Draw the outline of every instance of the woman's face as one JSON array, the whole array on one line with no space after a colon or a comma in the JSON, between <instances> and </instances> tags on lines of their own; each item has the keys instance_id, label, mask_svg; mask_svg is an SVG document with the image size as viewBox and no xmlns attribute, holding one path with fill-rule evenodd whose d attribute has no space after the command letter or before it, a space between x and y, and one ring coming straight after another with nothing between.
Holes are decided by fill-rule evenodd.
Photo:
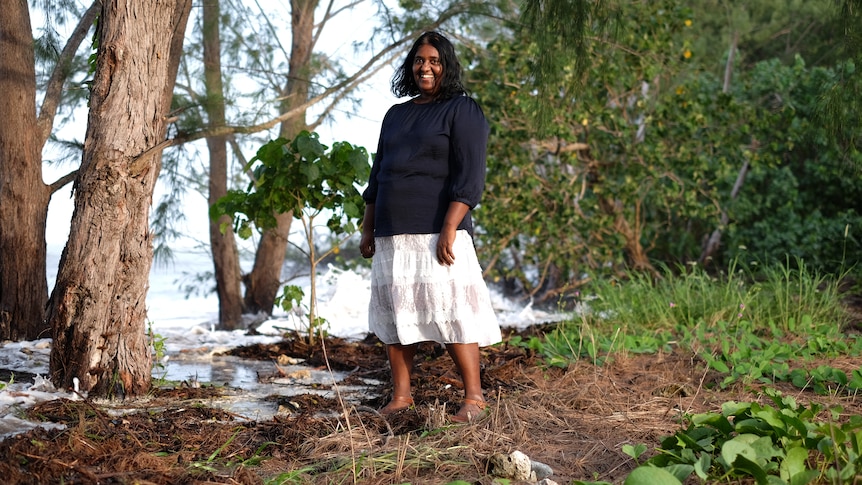
<instances>
[{"instance_id":1,"label":"woman's face","mask_svg":"<svg viewBox=\"0 0 862 485\"><path fill-rule=\"evenodd\" d=\"M414 58L413 67L413 72L414 80L420 91L420 98L431 98L436 94L439 88L443 71L442 61L440 59L438 50L430 44L424 44L419 47Z\"/></svg>"}]
</instances>

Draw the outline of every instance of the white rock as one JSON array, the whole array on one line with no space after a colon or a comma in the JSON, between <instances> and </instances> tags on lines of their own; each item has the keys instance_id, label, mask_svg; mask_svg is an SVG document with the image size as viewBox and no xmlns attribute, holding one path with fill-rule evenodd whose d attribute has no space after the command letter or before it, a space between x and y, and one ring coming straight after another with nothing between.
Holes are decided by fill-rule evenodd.
<instances>
[{"instance_id":1,"label":"white rock","mask_svg":"<svg viewBox=\"0 0 862 485\"><path fill-rule=\"evenodd\" d=\"M536 475L532 470L532 463L528 456L517 450L509 454L497 453L491 456L489 460L492 466L492 473L497 476L503 478L509 478L515 480L523 480L536 481Z\"/></svg>"}]
</instances>

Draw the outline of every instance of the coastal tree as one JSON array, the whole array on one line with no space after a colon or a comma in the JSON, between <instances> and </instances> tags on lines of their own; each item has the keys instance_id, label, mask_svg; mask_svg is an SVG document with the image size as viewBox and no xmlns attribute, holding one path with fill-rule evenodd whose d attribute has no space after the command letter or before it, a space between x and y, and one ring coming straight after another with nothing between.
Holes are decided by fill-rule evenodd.
<instances>
[{"instance_id":1,"label":"coastal tree","mask_svg":"<svg viewBox=\"0 0 862 485\"><path fill-rule=\"evenodd\" d=\"M75 206L68 243L62 255L56 283L50 299L47 317L52 330L53 343L50 356L50 374L55 385L63 389L74 388L100 396L141 395L150 389L152 360L146 335L146 296L152 257L152 236L149 225L149 216L154 187L160 169L161 153L191 0L155 0L148 2L129 0L105 0L101 5L96 35L97 51L89 102L89 114L82 161L75 183Z\"/></svg>"},{"instance_id":2,"label":"coastal tree","mask_svg":"<svg viewBox=\"0 0 862 485\"><path fill-rule=\"evenodd\" d=\"M45 318L45 306L48 296L45 241L48 206L52 194L70 182L73 176L63 177L49 184L43 183L42 152L54 126L54 122L75 53L89 31L98 12L99 2L94 2L83 14L56 59L47 82L40 105L37 98L36 60L29 7L26 0L4 1L0 14L0 92L7 93L0 97L0 147L0 340L25 340L50 336Z\"/></svg>"},{"instance_id":3,"label":"coastal tree","mask_svg":"<svg viewBox=\"0 0 862 485\"><path fill-rule=\"evenodd\" d=\"M219 328L232 329L241 322L244 306L242 295L241 274L236 240L232 231L219 231L219 226L227 222L226 216L210 222L209 239L219 306ZM221 61L220 19L221 9L219 0L204 0L202 7L202 28L203 62L205 93L203 107L207 116L207 126L210 130L226 126L226 112ZM206 141L209 160L208 196L208 204L212 205L227 193L228 167L228 137L224 133L207 137Z\"/></svg>"}]
</instances>

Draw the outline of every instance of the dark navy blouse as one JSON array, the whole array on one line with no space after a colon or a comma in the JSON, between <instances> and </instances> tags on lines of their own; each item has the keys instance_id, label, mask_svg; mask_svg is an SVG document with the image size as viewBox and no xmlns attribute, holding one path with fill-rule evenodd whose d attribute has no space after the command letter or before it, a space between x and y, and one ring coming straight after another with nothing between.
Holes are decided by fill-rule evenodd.
<instances>
[{"instance_id":1,"label":"dark navy blouse","mask_svg":"<svg viewBox=\"0 0 862 485\"><path fill-rule=\"evenodd\" d=\"M410 101L392 106L384 117L377 150L372 167L368 186L362 195L367 204L375 204L375 236L380 237L401 234L429 234L440 233L450 201L464 202L472 209L479 203L484 186L486 166L486 154L489 126L480 107L475 100L465 95L438 102L419 104ZM472 219L469 211L458 228L472 232Z\"/></svg>"}]
</instances>

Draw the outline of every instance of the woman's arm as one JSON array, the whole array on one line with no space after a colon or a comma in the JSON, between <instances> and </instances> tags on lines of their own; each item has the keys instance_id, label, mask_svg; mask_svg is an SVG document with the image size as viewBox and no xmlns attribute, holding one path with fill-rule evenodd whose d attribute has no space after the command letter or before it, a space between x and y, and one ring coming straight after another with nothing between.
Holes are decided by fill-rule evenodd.
<instances>
[{"instance_id":1,"label":"woman's arm","mask_svg":"<svg viewBox=\"0 0 862 485\"><path fill-rule=\"evenodd\" d=\"M455 259L453 248L457 229L463 219L469 210L469 206L461 202L452 201L449 205L437 243L436 254L439 263L445 265L452 265Z\"/></svg>"},{"instance_id":2,"label":"woman's arm","mask_svg":"<svg viewBox=\"0 0 862 485\"><path fill-rule=\"evenodd\" d=\"M370 258L375 254L374 237L374 212L375 204L367 202L362 223L362 232L360 244L360 251L363 257Z\"/></svg>"}]
</instances>

